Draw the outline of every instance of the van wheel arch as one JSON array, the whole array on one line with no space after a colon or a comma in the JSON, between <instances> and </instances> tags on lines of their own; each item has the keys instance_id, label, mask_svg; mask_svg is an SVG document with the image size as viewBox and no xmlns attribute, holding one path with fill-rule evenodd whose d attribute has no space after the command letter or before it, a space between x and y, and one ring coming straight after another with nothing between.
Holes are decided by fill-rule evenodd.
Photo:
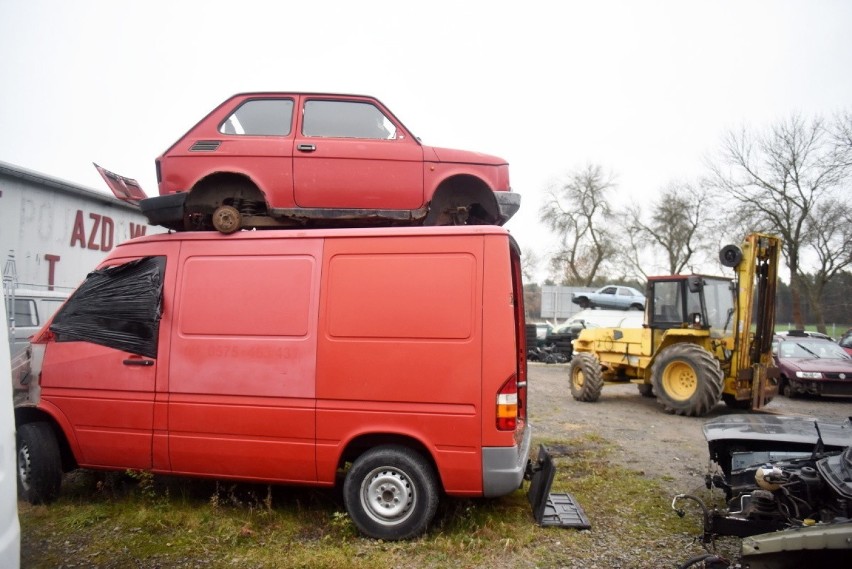
<instances>
[{"instance_id":1,"label":"van wheel arch","mask_svg":"<svg viewBox=\"0 0 852 569\"><path fill-rule=\"evenodd\" d=\"M374 433L360 435L350 440L345 447L338 462L338 469L343 470L347 465L353 463L361 455L375 447L395 445L409 448L417 452L430 462L432 467L438 472L437 465L432 454L425 444L416 438L404 435L385 433Z\"/></svg>"},{"instance_id":2,"label":"van wheel arch","mask_svg":"<svg viewBox=\"0 0 852 569\"><path fill-rule=\"evenodd\" d=\"M443 180L436 189L429 204L429 211L423 224L431 226L440 225L498 225L500 219L497 201L492 189L482 179L469 175L458 175Z\"/></svg>"},{"instance_id":3,"label":"van wheel arch","mask_svg":"<svg viewBox=\"0 0 852 569\"><path fill-rule=\"evenodd\" d=\"M59 448L62 472L69 472L78 468L78 463L63 429L54 417L40 409L32 407L19 407L15 409L15 418L16 430L19 432L23 425L30 423L42 422L48 424L52 430Z\"/></svg>"}]
</instances>

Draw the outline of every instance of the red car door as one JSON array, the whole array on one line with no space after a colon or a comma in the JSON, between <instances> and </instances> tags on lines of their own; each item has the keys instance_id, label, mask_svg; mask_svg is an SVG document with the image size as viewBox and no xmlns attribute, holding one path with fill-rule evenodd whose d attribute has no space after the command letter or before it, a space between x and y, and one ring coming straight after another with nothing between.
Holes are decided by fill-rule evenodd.
<instances>
[{"instance_id":1,"label":"red car door","mask_svg":"<svg viewBox=\"0 0 852 569\"><path fill-rule=\"evenodd\" d=\"M368 99L307 98L303 98L301 118L293 153L294 192L296 205L305 208L375 209L382 210L409 210L421 207L424 203L423 186L423 153L420 143L378 106Z\"/></svg>"}]
</instances>

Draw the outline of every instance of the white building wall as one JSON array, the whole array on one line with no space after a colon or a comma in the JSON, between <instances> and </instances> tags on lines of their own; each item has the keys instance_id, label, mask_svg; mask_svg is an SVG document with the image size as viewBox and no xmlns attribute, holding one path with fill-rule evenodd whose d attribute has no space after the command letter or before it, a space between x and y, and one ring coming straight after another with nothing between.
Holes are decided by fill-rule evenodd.
<instances>
[{"instance_id":1,"label":"white building wall","mask_svg":"<svg viewBox=\"0 0 852 569\"><path fill-rule=\"evenodd\" d=\"M0 264L5 270L12 254L19 288L69 290L75 288L96 265L118 244L135 236L165 232L165 228L147 225L147 220L136 208L105 194L6 163L0 162Z\"/></svg>"}]
</instances>

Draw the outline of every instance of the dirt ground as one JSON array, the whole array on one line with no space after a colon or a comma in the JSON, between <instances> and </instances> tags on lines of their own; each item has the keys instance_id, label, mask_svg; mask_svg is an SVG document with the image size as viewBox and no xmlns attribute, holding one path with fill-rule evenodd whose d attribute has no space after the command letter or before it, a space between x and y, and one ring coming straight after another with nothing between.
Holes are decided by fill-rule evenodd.
<instances>
[{"instance_id":1,"label":"dirt ground","mask_svg":"<svg viewBox=\"0 0 852 569\"><path fill-rule=\"evenodd\" d=\"M529 415L536 439L555 439L593 432L618 445L625 466L654 477L666 477L672 480L672 494L690 492L704 485L704 475L708 470L708 451L701 427L705 420L723 415L742 412L719 403L708 416L699 418L671 415L663 412L654 398L641 397L635 384L609 384L604 387L600 399L592 404L575 401L571 396L568 383L568 364L530 363L529 368ZM841 422L852 416L852 398L804 398L790 399L779 395L761 413L811 417L826 421Z\"/></svg>"}]
</instances>

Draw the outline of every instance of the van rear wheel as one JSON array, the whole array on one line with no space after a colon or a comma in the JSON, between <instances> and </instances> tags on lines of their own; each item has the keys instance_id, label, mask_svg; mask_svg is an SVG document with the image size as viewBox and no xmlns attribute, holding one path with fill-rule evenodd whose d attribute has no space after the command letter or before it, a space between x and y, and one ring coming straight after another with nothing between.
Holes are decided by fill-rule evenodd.
<instances>
[{"instance_id":1,"label":"van rear wheel","mask_svg":"<svg viewBox=\"0 0 852 569\"><path fill-rule=\"evenodd\" d=\"M354 523L363 534L374 539L393 540L408 539L422 534L434 518L438 503L438 487L436 475L430 463L418 453L402 446L391 445L374 448L361 455L354 463L345 478L343 492L346 508Z\"/></svg>"},{"instance_id":2,"label":"van rear wheel","mask_svg":"<svg viewBox=\"0 0 852 569\"><path fill-rule=\"evenodd\" d=\"M42 504L52 502L58 497L61 485L62 473L60 452L56 437L50 425L44 422L37 422L24 424L19 427L17 437L17 476L19 497L33 504Z\"/></svg>"}]
</instances>

